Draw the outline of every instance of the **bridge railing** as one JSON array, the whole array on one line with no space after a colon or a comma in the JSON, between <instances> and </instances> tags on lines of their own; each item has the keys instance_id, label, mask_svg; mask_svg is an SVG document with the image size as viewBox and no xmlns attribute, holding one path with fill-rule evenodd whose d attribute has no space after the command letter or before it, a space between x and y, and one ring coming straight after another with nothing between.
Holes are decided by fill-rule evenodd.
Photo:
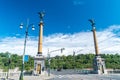
<instances>
[{"instance_id":1,"label":"bridge railing","mask_svg":"<svg viewBox=\"0 0 120 80\"><path fill-rule=\"evenodd\" d=\"M107 70L108 74L120 74L120 69L110 69L112 70Z\"/></svg>"},{"instance_id":2,"label":"bridge railing","mask_svg":"<svg viewBox=\"0 0 120 80\"><path fill-rule=\"evenodd\" d=\"M10 77L19 77L20 76L20 72L8 72L10 73L6 72L0 72L0 78L6 78L8 75L8 79Z\"/></svg>"}]
</instances>

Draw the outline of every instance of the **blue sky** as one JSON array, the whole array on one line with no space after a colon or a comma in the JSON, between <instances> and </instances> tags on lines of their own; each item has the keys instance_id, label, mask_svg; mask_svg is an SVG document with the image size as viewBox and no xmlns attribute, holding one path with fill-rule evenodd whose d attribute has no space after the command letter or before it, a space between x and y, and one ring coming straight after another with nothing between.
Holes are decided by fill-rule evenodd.
<instances>
[{"instance_id":1,"label":"blue sky","mask_svg":"<svg viewBox=\"0 0 120 80\"><path fill-rule=\"evenodd\" d=\"M95 19L96 23L97 30L100 30L105 28L110 25L116 24L120 24L120 10L119 12L120 4L119 6L120 1L118 0L78 0L34 0L1 0L0 3L0 24L0 32L1 32L0 36L12 36L13 33L20 33L21 34L19 29L19 25L22 21L26 26L26 19L29 18L31 24L33 22L37 29L38 27L39 19L38 12L44 10L46 15L45 16L44 21L45 25L44 30L44 35L47 35L55 33L75 33L75 32L91 30L91 27L89 21L88 23L88 19L92 18ZM36 36L38 31L34 31L37 33L30 33Z\"/></svg>"},{"instance_id":2,"label":"blue sky","mask_svg":"<svg viewBox=\"0 0 120 80\"><path fill-rule=\"evenodd\" d=\"M52 42L49 42L50 38L51 37L57 38L58 36L62 37L66 35L67 35L67 38L73 36L77 36L74 38L78 37L77 34L81 34L84 33L86 34L90 32L91 28L91 26L89 22L88 23L88 19L95 19L96 27L99 35L99 32L103 33L104 31L112 29L111 31L108 31L108 33L111 32L113 36L114 35L117 35L118 40L119 38L119 34L120 16L120 9L119 11L120 5L120 0L0 0L0 44L3 45L10 46L8 42L11 40L3 41L7 39L12 39L11 41L16 39L21 41L24 40L24 30L26 29L20 30L19 27L20 23L23 22L25 28L27 18L29 18L30 22L28 23L32 23L34 24L36 29L35 31L29 30L29 36L32 36L29 41L31 40L34 42L35 39L36 43L35 48L37 47L37 41L36 37L38 36L38 24L40 20L39 17L38 12L43 11L45 11L44 24L44 38L45 36L44 42L49 41L43 46L48 46L48 43L51 43L50 44L49 47L50 48L55 49L61 47L65 45L61 45L60 47L54 47L57 46L57 45L50 46L51 45L52 45ZM3 49L0 50L2 53L2 50L7 50L2 46ZM81 45L79 45L78 49L81 49ZM77 49L77 46L71 49ZM63 44L64 40L60 43ZM54 40L52 41L57 43L55 39L55 42ZM80 43L74 43L76 45ZM101 41L104 40L102 37ZM83 35L78 35L84 37ZM71 45L69 44L65 43L67 44L66 45ZM21 44L20 44L21 46L23 45ZM105 40L107 39L106 37ZM119 44L119 39L118 41Z\"/></svg>"}]
</instances>

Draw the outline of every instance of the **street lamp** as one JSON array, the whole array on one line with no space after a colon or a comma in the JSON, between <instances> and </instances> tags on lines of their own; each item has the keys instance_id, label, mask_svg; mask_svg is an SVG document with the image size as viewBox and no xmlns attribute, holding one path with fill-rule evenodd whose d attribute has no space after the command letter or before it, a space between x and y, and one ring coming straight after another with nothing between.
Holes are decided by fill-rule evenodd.
<instances>
[{"instance_id":1,"label":"street lamp","mask_svg":"<svg viewBox=\"0 0 120 80\"><path fill-rule=\"evenodd\" d=\"M24 71L23 73L24 69L24 57L26 48L26 44L28 35L28 31L31 26L32 26L32 30L35 30L35 28L33 24L29 24L29 20L27 18L27 23L25 32L25 36L24 47L22 58L22 67L21 71L20 78L19 80L23 80ZM24 28L23 27L23 23L20 24L20 29Z\"/></svg>"}]
</instances>

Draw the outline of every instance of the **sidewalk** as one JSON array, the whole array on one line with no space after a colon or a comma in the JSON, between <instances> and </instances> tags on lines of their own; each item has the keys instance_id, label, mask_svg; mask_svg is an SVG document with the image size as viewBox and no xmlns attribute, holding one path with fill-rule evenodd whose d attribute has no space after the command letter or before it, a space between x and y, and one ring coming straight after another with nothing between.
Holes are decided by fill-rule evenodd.
<instances>
[{"instance_id":1,"label":"sidewalk","mask_svg":"<svg viewBox=\"0 0 120 80\"><path fill-rule=\"evenodd\" d=\"M54 77L53 73L52 75L51 73L49 77L47 72L45 72L45 75L35 76L24 76L24 80L47 80Z\"/></svg>"}]
</instances>

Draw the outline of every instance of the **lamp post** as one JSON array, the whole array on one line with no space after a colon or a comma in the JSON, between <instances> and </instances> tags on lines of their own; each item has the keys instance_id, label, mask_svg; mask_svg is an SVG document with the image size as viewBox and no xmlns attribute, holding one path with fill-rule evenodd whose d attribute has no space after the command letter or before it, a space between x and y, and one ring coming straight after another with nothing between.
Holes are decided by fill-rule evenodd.
<instances>
[{"instance_id":1,"label":"lamp post","mask_svg":"<svg viewBox=\"0 0 120 80\"><path fill-rule=\"evenodd\" d=\"M61 51L62 54L63 50L65 50L65 48L63 48L59 49L50 51L49 50L48 48L48 76L50 76L50 59L51 61L50 57L50 53L58 51Z\"/></svg>"},{"instance_id":2,"label":"lamp post","mask_svg":"<svg viewBox=\"0 0 120 80\"><path fill-rule=\"evenodd\" d=\"M27 23L25 32L25 36L24 47L22 58L22 67L20 76L19 80L23 80L24 72L23 73L24 69L24 57L26 48L26 44L28 35L28 31L31 26L32 26L32 30L35 30L35 28L33 24L29 24L29 20L27 18ZM23 24L21 22L20 26L21 30L23 28Z\"/></svg>"}]
</instances>

